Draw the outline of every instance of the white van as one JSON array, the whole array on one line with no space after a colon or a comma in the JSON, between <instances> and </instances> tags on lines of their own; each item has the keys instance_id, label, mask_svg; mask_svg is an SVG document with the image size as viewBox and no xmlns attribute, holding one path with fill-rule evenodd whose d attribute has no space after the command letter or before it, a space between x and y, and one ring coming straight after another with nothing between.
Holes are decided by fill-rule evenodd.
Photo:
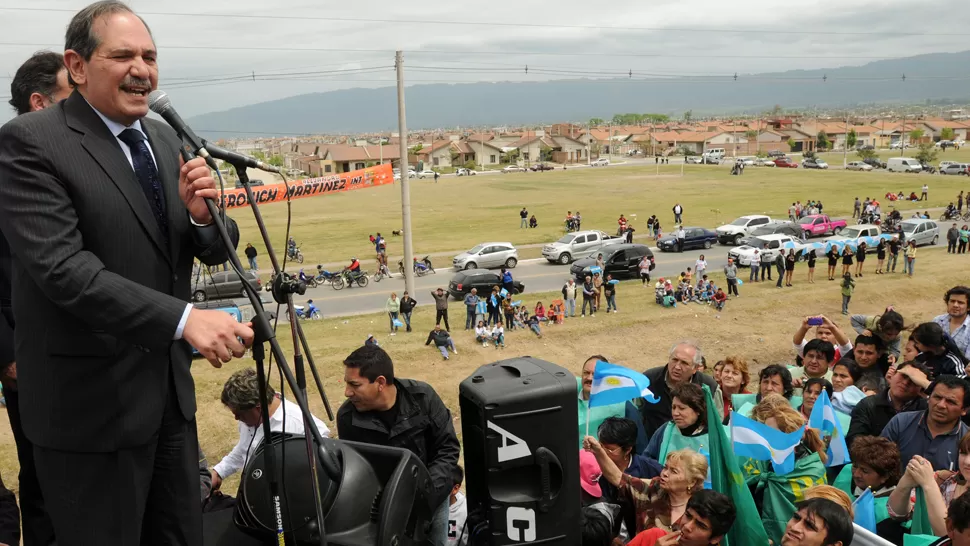
<instances>
[{"instance_id":1,"label":"white van","mask_svg":"<svg viewBox=\"0 0 970 546\"><path fill-rule=\"evenodd\" d=\"M922 167L919 161L915 159L899 157L900 158L889 158L887 162L887 170L890 172L909 172L918 173L922 171Z\"/></svg>"},{"instance_id":2,"label":"white van","mask_svg":"<svg viewBox=\"0 0 970 546\"><path fill-rule=\"evenodd\" d=\"M712 148L705 151L702 155L706 157L710 157L718 159L723 159L726 151L722 148Z\"/></svg>"}]
</instances>

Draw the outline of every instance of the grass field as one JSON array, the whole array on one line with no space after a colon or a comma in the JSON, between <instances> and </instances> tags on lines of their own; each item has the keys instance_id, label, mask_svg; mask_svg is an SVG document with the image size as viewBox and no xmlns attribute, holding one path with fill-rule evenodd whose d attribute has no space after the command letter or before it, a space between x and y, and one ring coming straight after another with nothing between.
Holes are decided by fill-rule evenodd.
<instances>
[{"instance_id":1,"label":"grass field","mask_svg":"<svg viewBox=\"0 0 970 546\"><path fill-rule=\"evenodd\" d=\"M643 233L648 216L656 214L667 232L673 226L671 209L676 201L684 206L686 224L713 227L743 214L764 213L785 217L792 200L822 199L826 212L834 216L851 214L854 196L882 196L888 191L917 191L926 179L931 187L928 208L946 206L961 189L970 190L970 184L965 178L945 177L916 178L882 172L846 172L839 169L806 172L801 169L748 168L743 177L729 176L729 166L688 165L682 178L680 165L657 167L651 165L640 167L576 168L565 171L442 178L437 184L430 180L411 181L412 224L415 253L419 257L429 253L465 249L484 241L509 241L515 244L545 243L559 238L567 209L582 212L584 227L614 231L619 213L634 219L632 225ZM403 240L390 234L401 227L400 184L325 196L292 201L292 232L300 245L307 265L348 261L355 254L369 267L373 250L367 235L380 232L387 237L390 257L401 257ZM277 250L284 248L287 205L281 203L261 207ZM267 268L265 253L248 208L232 212L242 230L241 245L252 241ZM537 229L519 229L519 211L523 206L540 221ZM970 148L947 153L947 157L964 157L970 162ZM841 156L829 158L832 165L841 165Z\"/></svg>"},{"instance_id":2,"label":"grass field","mask_svg":"<svg viewBox=\"0 0 970 546\"><path fill-rule=\"evenodd\" d=\"M570 209L581 209L587 226L612 229L619 213L639 216L635 226L644 226L649 214L657 214L670 226L670 209L677 200L684 206L686 223L713 226L716 222L714 209L720 209L720 221L729 221L737 214L762 212L783 215L793 199L822 199L831 215L849 214L854 195L880 195L905 183L904 190L916 189L928 179L931 201L925 207L943 206L962 189L970 189L965 178L895 175L881 173L811 172L749 168L743 177L731 177L725 168L694 166L683 179L672 165L658 178L651 168L609 168L457 179L438 182L414 182L416 248L425 252L463 248L485 239L510 240L517 243L543 242L559 235L552 223ZM471 336L459 329L465 312L459 302L452 302L453 331L460 355L447 362L423 342L433 323L433 310L420 307L414 316L415 333L388 337L386 316L368 315L303 323L334 410L343 402L342 359L373 333L394 358L398 375L428 381L436 387L458 423L457 384L478 367L499 359L527 355L549 360L576 372L589 354L601 353L636 370L664 364L670 344L683 337L699 339L711 363L732 353L746 357L755 370L768 363L792 360L791 335L806 314L826 313L849 331L848 321L839 314L841 300L837 283L824 281L824 269L815 285L805 283L806 270L802 264L796 271L796 287L777 290L773 284L743 284L740 299L731 299L722 315L695 304L667 310L653 304L653 292L632 281L618 285L619 313L569 321L564 325L545 329L541 341L528 332L511 332L504 351L474 345ZM395 186L293 202L298 237L312 261L366 253L368 232L395 229L400 187ZM918 323L943 312L942 295L947 288L965 281L970 256L949 256L937 249L920 249L916 277L868 275L859 280L851 311L875 314L892 303L910 323ZM238 434L231 415L218 401L222 386L229 374L253 362L245 358L215 370L202 360L194 366L198 402L199 437L212 465L234 446ZM9 488L17 489L15 446L4 416L0 429L0 470ZM264 207L274 234L281 243L286 206ZM519 230L517 212L525 204L544 224L541 230ZM538 299L547 303L554 294L529 294L524 303L531 307ZM317 416L327 420L318 395L310 402ZM235 213L246 233L252 233L245 210ZM285 350L292 347L288 333L280 330L280 340ZM225 490L234 491L236 481L228 481ZM721 265L711 261L711 271Z\"/></svg>"}]
</instances>

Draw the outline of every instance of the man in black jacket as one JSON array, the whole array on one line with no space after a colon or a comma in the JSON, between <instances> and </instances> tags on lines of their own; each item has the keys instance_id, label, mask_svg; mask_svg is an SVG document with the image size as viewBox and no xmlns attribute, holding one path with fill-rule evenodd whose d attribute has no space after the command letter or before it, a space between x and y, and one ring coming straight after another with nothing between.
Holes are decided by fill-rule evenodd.
<instances>
[{"instance_id":1,"label":"man in black jacket","mask_svg":"<svg viewBox=\"0 0 970 546\"><path fill-rule=\"evenodd\" d=\"M650 437L672 419L672 399L670 393L674 387L690 382L699 385L707 385L711 392L719 415L723 413L723 397L717 384L713 378L697 370L704 358L699 345L689 341L683 341L670 348L668 363L662 367L649 369L643 373L650 381L650 389L659 400L655 405L638 399L646 437Z\"/></svg>"},{"instance_id":2,"label":"man in black jacket","mask_svg":"<svg viewBox=\"0 0 970 546\"><path fill-rule=\"evenodd\" d=\"M852 411L850 425L846 435L846 442L850 447L857 436L879 436L892 418L898 413L912 411L922 411L927 409L927 401L921 397L921 390L929 385L928 372L922 364L911 362L905 362L899 365L889 382L889 386L881 393L863 398Z\"/></svg>"},{"instance_id":3,"label":"man in black jacket","mask_svg":"<svg viewBox=\"0 0 970 546\"><path fill-rule=\"evenodd\" d=\"M453 487L452 470L458 463L460 447L453 425L450 412L432 387L425 383L414 380L394 378L393 364L388 354L380 348L364 346L356 350L345 359L345 395L348 399L337 412L337 427L339 439L409 449L425 464L430 474L434 490L431 505L433 518L430 538L435 546L444 546L447 538L447 524L449 512L449 496Z\"/></svg>"}]
</instances>

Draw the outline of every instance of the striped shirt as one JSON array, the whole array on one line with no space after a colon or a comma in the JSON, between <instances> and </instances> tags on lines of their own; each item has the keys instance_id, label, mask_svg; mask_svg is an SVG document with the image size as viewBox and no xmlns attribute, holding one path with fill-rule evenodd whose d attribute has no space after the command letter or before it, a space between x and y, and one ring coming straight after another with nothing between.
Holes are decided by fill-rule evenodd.
<instances>
[{"instance_id":1,"label":"striped shirt","mask_svg":"<svg viewBox=\"0 0 970 546\"><path fill-rule=\"evenodd\" d=\"M951 332L950 323L950 317L947 313L933 318L933 322L941 326L945 334L949 335L956 345L963 353L968 358L970 358L970 314L966 317L963 323L955 332Z\"/></svg>"}]
</instances>

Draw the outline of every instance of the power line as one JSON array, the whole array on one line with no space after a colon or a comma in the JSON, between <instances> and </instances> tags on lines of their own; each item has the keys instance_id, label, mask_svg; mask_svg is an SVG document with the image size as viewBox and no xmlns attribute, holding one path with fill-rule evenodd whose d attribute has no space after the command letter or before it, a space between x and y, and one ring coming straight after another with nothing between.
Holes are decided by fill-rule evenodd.
<instances>
[{"instance_id":1,"label":"power line","mask_svg":"<svg viewBox=\"0 0 970 546\"><path fill-rule=\"evenodd\" d=\"M648 27L562 24L518 22L491 22L460 20L447 21L441 20L362 18L302 15L257 15L233 13L190 13L168 12L147 12L139 11L140 16L209 17L267 20L293 20L304 21L311 20L333 22L405 24L410 25L484 26L489 27L539 28L659 32L750 34L815 35L838 36L916 36L961 37L970 36L968 33L925 33L886 31L855 31L851 32L763 29L739 29L692 27ZM27 12L57 12L76 13L74 9L54 8L4 7L0 10Z\"/></svg>"},{"instance_id":2,"label":"power line","mask_svg":"<svg viewBox=\"0 0 970 546\"><path fill-rule=\"evenodd\" d=\"M763 59L818 60L820 55L798 55L794 56L726 54L722 55L703 53L696 54L668 53L578 52L523 51L478 51L450 49L446 50L422 50L407 51L409 55L464 55L509 56L515 55L532 56L616 58L684 58L721 59ZM203 45L198 46L184 45L158 45L160 50L197 50L244 51L307 52L361 53L392 53L397 50L390 49L340 48L308 47L254 47ZM0 42L0 46L44 48L63 47L64 44L16 42ZM825 59L882 60L893 59L896 57L851 55L825 55Z\"/></svg>"}]
</instances>

